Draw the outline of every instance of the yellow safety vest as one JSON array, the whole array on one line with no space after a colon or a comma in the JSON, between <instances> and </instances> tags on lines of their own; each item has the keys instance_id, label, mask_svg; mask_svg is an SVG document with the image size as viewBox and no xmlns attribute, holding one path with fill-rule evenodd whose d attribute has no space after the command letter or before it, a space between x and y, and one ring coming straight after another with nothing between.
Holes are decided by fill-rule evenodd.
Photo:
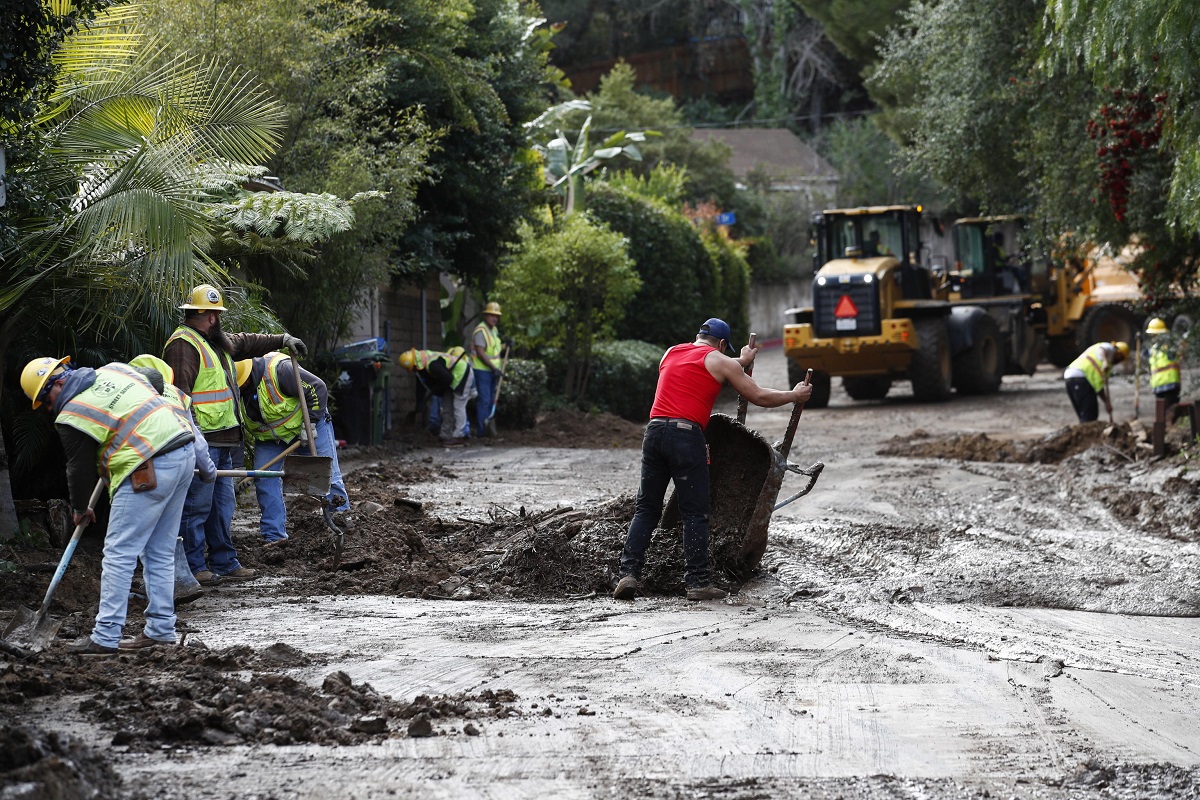
<instances>
[{"instance_id":1,"label":"yellow safety vest","mask_svg":"<svg viewBox=\"0 0 1200 800\"><path fill-rule=\"evenodd\" d=\"M416 354L415 364L418 370L426 370L433 361L439 358L444 359L451 373L452 381L452 388L457 388L461 383L471 360L463 347L451 347L445 352L419 350Z\"/></svg>"},{"instance_id":2,"label":"yellow safety vest","mask_svg":"<svg viewBox=\"0 0 1200 800\"><path fill-rule=\"evenodd\" d=\"M239 426L239 414L236 406L241 397L230 388L234 369L232 359L227 353L218 353L199 332L189 326L181 325L168 340L167 345L182 338L199 352L200 366L191 394L192 409L198 425L203 432L207 433L228 430Z\"/></svg>"},{"instance_id":3,"label":"yellow safety vest","mask_svg":"<svg viewBox=\"0 0 1200 800\"><path fill-rule=\"evenodd\" d=\"M1107 375L1111 367L1104 353L1105 348L1101 342L1089 347L1069 365L1069 368L1083 371L1091 387L1098 393L1104 389Z\"/></svg>"},{"instance_id":4,"label":"yellow safety vest","mask_svg":"<svg viewBox=\"0 0 1200 800\"><path fill-rule=\"evenodd\" d=\"M491 370L478 355L474 355L474 333L484 332L485 340L485 353L494 363L498 362L502 349L502 342L498 334L498 330L489 326L484 322L479 322L475 328L472 338L472 365L474 369L487 371Z\"/></svg>"},{"instance_id":5,"label":"yellow safety vest","mask_svg":"<svg viewBox=\"0 0 1200 800\"><path fill-rule=\"evenodd\" d=\"M184 434L192 437L191 423L182 410L157 393L144 377L125 364L112 363L96 370L96 381L65 404L55 421L77 429L98 441L97 464L100 472L108 482L110 498L114 496L119 486L134 470L168 444L177 440Z\"/></svg>"},{"instance_id":6,"label":"yellow safety vest","mask_svg":"<svg viewBox=\"0 0 1200 800\"><path fill-rule=\"evenodd\" d=\"M290 360L289 356L273 351L265 356L266 368L257 388L257 396L262 422L253 421L247 415L247 427L253 438L258 441L271 441L290 442L298 436L303 424L303 416L300 409L299 398L284 395L280 389L278 371L279 367ZM314 413L318 408L314 405L311 409ZM299 388L303 395L303 385Z\"/></svg>"},{"instance_id":7,"label":"yellow safety vest","mask_svg":"<svg viewBox=\"0 0 1200 800\"><path fill-rule=\"evenodd\" d=\"M1180 383L1180 369L1178 360L1171 355L1169 344L1155 342L1150 348L1150 387L1157 393L1167 392L1178 388Z\"/></svg>"}]
</instances>

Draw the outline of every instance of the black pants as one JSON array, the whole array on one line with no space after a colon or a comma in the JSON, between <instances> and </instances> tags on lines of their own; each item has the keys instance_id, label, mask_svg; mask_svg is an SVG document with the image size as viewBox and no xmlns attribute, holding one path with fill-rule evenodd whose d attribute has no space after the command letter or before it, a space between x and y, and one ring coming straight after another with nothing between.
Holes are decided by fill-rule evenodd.
<instances>
[{"instance_id":1,"label":"black pants","mask_svg":"<svg viewBox=\"0 0 1200 800\"><path fill-rule=\"evenodd\" d=\"M620 574L639 577L652 533L661 518L666 490L672 479L675 484L683 526L683 538L686 569L685 582L688 588L707 586L711 580L708 557L710 502L710 482L706 439L700 427L696 422L653 419L648 424L643 439L641 480L636 502L636 512L629 529L621 560Z\"/></svg>"},{"instance_id":2,"label":"black pants","mask_svg":"<svg viewBox=\"0 0 1200 800\"><path fill-rule=\"evenodd\" d=\"M1088 422L1098 420L1099 408L1097 394L1086 378L1076 378L1066 379L1066 390L1080 422Z\"/></svg>"}]
</instances>

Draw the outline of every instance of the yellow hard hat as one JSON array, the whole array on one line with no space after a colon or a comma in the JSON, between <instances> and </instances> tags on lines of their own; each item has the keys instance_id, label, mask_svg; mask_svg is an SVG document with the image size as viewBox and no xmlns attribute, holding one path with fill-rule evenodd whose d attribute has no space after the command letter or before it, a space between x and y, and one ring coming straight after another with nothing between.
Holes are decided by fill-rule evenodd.
<instances>
[{"instance_id":1,"label":"yellow hard hat","mask_svg":"<svg viewBox=\"0 0 1200 800\"><path fill-rule=\"evenodd\" d=\"M1167 333L1168 329L1164 321L1160 318L1155 317L1148 322L1145 333L1154 335Z\"/></svg>"},{"instance_id":2,"label":"yellow hard hat","mask_svg":"<svg viewBox=\"0 0 1200 800\"><path fill-rule=\"evenodd\" d=\"M184 310L196 310L223 311L227 310L223 304L221 293L216 287L208 284L203 284L195 287L191 292L187 301L177 308Z\"/></svg>"},{"instance_id":3,"label":"yellow hard hat","mask_svg":"<svg viewBox=\"0 0 1200 800\"><path fill-rule=\"evenodd\" d=\"M235 362L236 378L239 387L244 386L252 373L253 367L253 359L245 359Z\"/></svg>"},{"instance_id":4,"label":"yellow hard hat","mask_svg":"<svg viewBox=\"0 0 1200 800\"><path fill-rule=\"evenodd\" d=\"M59 358L43 357L32 360L23 369L20 380L23 391L32 402L32 408L37 409L43 404L39 396L50 378L58 372L61 365L70 362L70 356Z\"/></svg>"},{"instance_id":5,"label":"yellow hard hat","mask_svg":"<svg viewBox=\"0 0 1200 800\"><path fill-rule=\"evenodd\" d=\"M1115 341L1111 343L1116 349L1119 355L1118 362L1124 360L1128 357L1130 350L1129 345L1123 341Z\"/></svg>"},{"instance_id":6,"label":"yellow hard hat","mask_svg":"<svg viewBox=\"0 0 1200 800\"><path fill-rule=\"evenodd\" d=\"M141 354L128 362L129 366L143 368L152 368L158 371L162 375L165 382L169 384L173 382L174 373L172 367L160 358L150 354Z\"/></svg>"},{"instance_id":7,"label":"yellow hard hat","mask_svg":"<svg viewBox=\"0 0 1200 800\"><path fill-rule=\"evenodd\" d=\"M498 316L498 317L502 315L501 308L499 304L495 302L490 302L485 305L482 314L492 314Z\"/></svg>"},{"instance_id":8,"label":"yellow hard hat","mask_svg":"<svg viewBox=\"0 0 1200 800\"><path fill-rule=\"evenodd\" d=\"M417 351L415 347L407 351L401 353L398 360L401 367L409 371L415 371Z\"/></svg>"}]
</instances>

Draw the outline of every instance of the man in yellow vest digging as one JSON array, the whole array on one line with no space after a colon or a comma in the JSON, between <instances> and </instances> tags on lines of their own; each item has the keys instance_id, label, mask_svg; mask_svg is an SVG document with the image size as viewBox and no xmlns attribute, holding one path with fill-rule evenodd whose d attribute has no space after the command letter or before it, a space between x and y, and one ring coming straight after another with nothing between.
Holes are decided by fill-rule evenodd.
<instances>
[{"instance_id":1,"label":"man in yellow vest digging","mask_svg":"<svg viewBox=\"0 0 1200 800\"><path fill-rule=\"evenodd\" d=\"M470 354L460 347L452 347L446 352L411 349L399 355L399 365L415 376L418 382L417 401L418 410L422 407L425 391L442 398L440 439L443 446L448 447L462 446L466 444L465 424L467 419L466 407L474 387L474 380Z\"/></svg>"},{"instance_id":2,"label":"man in yellow vest digging","mask_svg":"<svg viewBox=\"0 0 1200 800\"><path fill-rule=\"evenodd\" d=\"M1067 367L1064 373L1067 393L1081 423L1095 421L1099 415L1098 398L1103 401L1107 411L1111 416L1112 408L1108 385L1109 377L1113 366L1122 362L1128 357L1129 347L1126 342L1100 342L1089 347Z\"/></svg>"},{"instance_id":3,"label":"man in yellow vest digging","mask_svg":"<svg viewBox=\"0 0 1200 800\"><path fill-rule=\"evenodd\" d=\"M262 357L235 362L237 377L246 414L246 428L254 442L254 469L263 469L298 440L303 430L303 418L299 404L301 391L297 386L290 356L274 352ZM329 509L335 513L349 510L348 497L338 462L336 442L328 409L328 393L326 385L319 377L301 368L299 372L312 420L318 455L332 458L331 487L326 499ZM261 513L260 530L266 544L286 540L286 509L281 478L255 480L255 490ZM269 468L280 469L280 464Z\"/></svg>"},{"instance_id":4,"label":"man in yellow vest digging","mask_svg":"<svg viewBox=\"0 0 1200 800\"><path fill-rule=\"evenodd\" d=\"M474 329L472 337L473 358L472 365L478 397L476 403L477 425L474 429L474 436L481 437L495 434L495 425L492 419L497 383L501 375L501 354L503 346L497 327L501 316L501 308L497 302L488 302L483 310L482 319Z\"/></svg>"},{"instance_id":5,"label":"man in yellow vest digging","mask_svg":"<svg viewBox=\"0 0 1200 800\"><path fill-rule=\"evenodd\" d=\"M1179 403L1181 390L1181 373L1177 347L1171 336L1165 322L1159 318L1152 318L1147 325L1146 334L1153 337L1149 349L1150 387L1156 399L1164 399L1167 409L1166 419L1172 419L1172 408Z\"/></svg>"},{"instance_id":6,"label":"man in yellow vest digging","mask_svg":"<svg viewBox=\"0 0 1200 800\"><path fill-rule=\"evenodd\" d=\"M96 519L88 501L99 476L108 484L111 511L104 543L99 604L93 632L70 645L71 652L98 656L175 642L174 581L176 543L184 502L197 465L195 427L185 412L157 392L146 375L124 363L111 363L97 369L71 367L70 358L42 357L28 363L21 376L21 386L35 408L44 406L53 416L67 459L68 486L76 525ZM147 598L144 629L135 637L122 640L132 579L140 555ZM203 479L215 481L215 467L207 457L200 465Z\"/></svg>"},{"instance_id":7,"label":"man in yellow vest digging","mask_svg":"<svg viewBox=\"0 0 1200 800\"><path fill-rule=\"evenodd\" d=\"M207 439L213 461L221 469L242 468L243 415L233 362L293 346L304 356L308 350L301 340L288 334L225 333L221 327L221 313L226 310L220 292L211 285L196 286L182 306L185 318L164 346L163 360L174 370L174 385L190 397L192 414ZM240 564L229 532L236 504L232 478L221 478L214 485L195 480L189 490L180 528L189 567L201 584L214 583L218 578L247 579L256 577L256 571Z\"/></svg>"}]
</instances>

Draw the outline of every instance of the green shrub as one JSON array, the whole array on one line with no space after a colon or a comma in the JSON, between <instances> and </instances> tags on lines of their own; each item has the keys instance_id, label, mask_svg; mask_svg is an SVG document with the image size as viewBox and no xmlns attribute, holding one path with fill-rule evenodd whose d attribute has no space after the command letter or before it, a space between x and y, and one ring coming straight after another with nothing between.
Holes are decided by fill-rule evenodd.
<instances>
[{"instance_id":1,"label":"green shrub","mask_svg":"<svg viewBox=\"0 0 1200 800\"><path fill-rule=\"evenodd\" d=\"M645 422L652 404L658 377L658 366L665 349L658 345L636 340L598 342L593 348L591 369L587 392L577 405L583 408L609 412L635 422ZM546 355L547 370L552 384L565 373L565 365L561 351L552 351Z\"/></svg>"},{"instance_id":2,"label":"green shrub","mask_svg":"<svg viewBox=\"0 0 1200 800\"><path fill-rule=\"evenodd\" d=\"M588 212L628 239L628 252L642 281L640 290L626 308L625 318L616 326L617 338L648 341L665 347L689 340L707 317L717 316L716 269L696 229L681 213L660 203L633 195L621 189L597 183L588 187ZM745 337L747 327L744 320L728 320L737 341Z\"/></svg>"},{"instance_id":3,"label":"green shrub","mask_svg":"<svg viewBox=\"0 0 1200 800\"><path fill-rule=\"evenodd\" d=\"M505 369L501 392L495 415L498 427L514 429L532 428L546 398L547 388L547 369L540 361L510 358Z\"/></svg>"}]
</instances>

